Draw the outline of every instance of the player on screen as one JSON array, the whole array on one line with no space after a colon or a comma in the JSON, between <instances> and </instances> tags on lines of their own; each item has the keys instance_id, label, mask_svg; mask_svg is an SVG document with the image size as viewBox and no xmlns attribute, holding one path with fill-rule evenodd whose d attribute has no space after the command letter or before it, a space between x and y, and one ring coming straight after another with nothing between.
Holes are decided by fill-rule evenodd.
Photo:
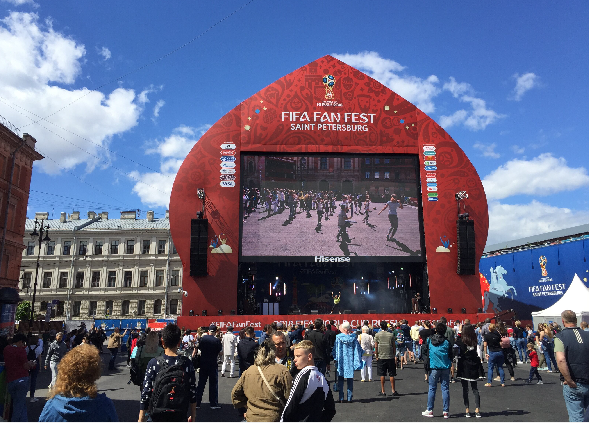
<instances>
[{"instance_id":1,"label":"player on screen","mask_svg":"<svg viewBox=\"0 0 589 423\"><path fill-rule=\"evenodd\" d=\"M398 228L398 222L397 209L402 209L403 206L400 200L397 200L395 195L392 195L390 201L387 202L383 208L378 214L379 216L385 209L389 208L388 215L390 224L390 228L387 237L387 241L391 241L393 240Z\"/></svg>"}]
</instances>

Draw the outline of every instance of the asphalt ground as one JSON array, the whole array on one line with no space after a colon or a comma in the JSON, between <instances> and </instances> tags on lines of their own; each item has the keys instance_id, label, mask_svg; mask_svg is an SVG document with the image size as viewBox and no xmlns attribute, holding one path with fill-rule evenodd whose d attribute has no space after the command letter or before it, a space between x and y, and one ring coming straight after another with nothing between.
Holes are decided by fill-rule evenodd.
<instances>
[{"instance_id":1,"label":"asphalt ground","mask_svg":"<svg viewBox=\"0 0 589 423\"><path fill-rule=\"evenodd\" d=\"M529 364L520 364L515 369L516 380L512 382L507 379L505 387L494 381L492 387L484 387L484 382L478 383L481 400L482 421L567 421L568 417L562 394L562 387L557 373L540 372L544 381L544 385L527 385L525 382L529 373ZM432 421L420 414L426 409L428 386L424 381L423 366L410 364L396 374L396 388L401 397L376 397L381 388L378 381L360 383L360 372L355 372L354 385L353 403L336 404L337 413L333 421ZM116 371L106 371L110 354L103 354L104 368L102 376L98 382L99 391L105 393L114 403L120 421L137 421L139 410L139 387L127 384L129 372L126 366L126 357L118 355ZM211 410L208 402L208 385L205 389L202 406L197 412L197 421L241 421L240 417L231 404L230 392L238 378L219 377L219 400L221 408L217 410ZM44 405L51 372L43 370L38 376L36 396L42 399L35 403L28 403L29 421L37 421ZM452 383L450 387L450 420L455 421L473 421L464 417L461 383ZM442 419L442 402L441 389L438 385L434 413L435 419ZM387 379L385 386L386 393L390 395L390 384ZM474 398L470 395L471 409L474 413ZM376 378L376 364L373 362L373 374ZM333 377L328 377L329 381L333 384ZM100 417L96 415L96 421L100 421ZM337 392L334 397L337 401Z\"/></svg>"}]
</instances>

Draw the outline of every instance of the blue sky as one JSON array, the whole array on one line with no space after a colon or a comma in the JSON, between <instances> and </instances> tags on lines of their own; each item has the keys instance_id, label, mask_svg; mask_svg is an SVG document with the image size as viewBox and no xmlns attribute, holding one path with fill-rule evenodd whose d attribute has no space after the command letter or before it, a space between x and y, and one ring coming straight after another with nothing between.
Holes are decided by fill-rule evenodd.
<instances>
[{"instance_id":1,"label":"blue sky","mask_svg":"<svg viewBox=\"0 0 589 423\"><path fill-rule=\"evenodd\" d=\"M63 211L108 211L117 216L120 210L155 210L157 216L164 216L175 173L185 156L204 131L237 104L284 75L328 53L373 76L422 109L445 128L464 150L484 181L490 207L490 243L496 243L589 222L587 191L589 179L584 151L589 133L588 83L586 73L589 66L589 4L575 0L559 7L549 2L522 3L438 2L276 2L267 0L210 2L181 1L103 2L0 0L0 115L38 140L38 150L48 158L35 164L28 215L47 210L56 218Z\"/></svg>"}]
</instances>

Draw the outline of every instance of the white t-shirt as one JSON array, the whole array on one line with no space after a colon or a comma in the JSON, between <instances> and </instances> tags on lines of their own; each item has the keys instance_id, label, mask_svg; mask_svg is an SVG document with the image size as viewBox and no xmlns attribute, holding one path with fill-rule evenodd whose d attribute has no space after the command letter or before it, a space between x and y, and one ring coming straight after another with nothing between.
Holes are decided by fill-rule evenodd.
<instances>
[{"instance_id":1,"label":"white t-shirt","mask_svg":"<svg viewBox=\"0 0 589 423\"><path fill-rule=\"evenodd\" d=\"M234 355L236 346L237 344L237 338L233 333L229 332L228 332L223 335L222 339L223 349L223 354L226 355Z\"/></svg>"}]
</instances>

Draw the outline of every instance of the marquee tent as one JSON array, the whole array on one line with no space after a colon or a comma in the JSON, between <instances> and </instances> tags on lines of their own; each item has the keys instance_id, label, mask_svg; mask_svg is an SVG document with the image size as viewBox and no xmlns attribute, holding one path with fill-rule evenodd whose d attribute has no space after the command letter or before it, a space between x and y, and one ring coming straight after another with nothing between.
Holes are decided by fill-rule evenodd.
<instances>
[{"instance_id":1,"label":"marquee tent","mask_svg":"<svg viewBox=\"0 0 589 423\"><path fill-rule=\"evenodd\" d=\"M540 323L546 323L555 322L562 326L561 313L565 310L573 310L577 315L578 323L584 320L589 322L589 289L583 283L576 273L572 282L568 289L558 301L547 309L537 312L532 313L534 328Z\"/></svg>"}]
</instances>

